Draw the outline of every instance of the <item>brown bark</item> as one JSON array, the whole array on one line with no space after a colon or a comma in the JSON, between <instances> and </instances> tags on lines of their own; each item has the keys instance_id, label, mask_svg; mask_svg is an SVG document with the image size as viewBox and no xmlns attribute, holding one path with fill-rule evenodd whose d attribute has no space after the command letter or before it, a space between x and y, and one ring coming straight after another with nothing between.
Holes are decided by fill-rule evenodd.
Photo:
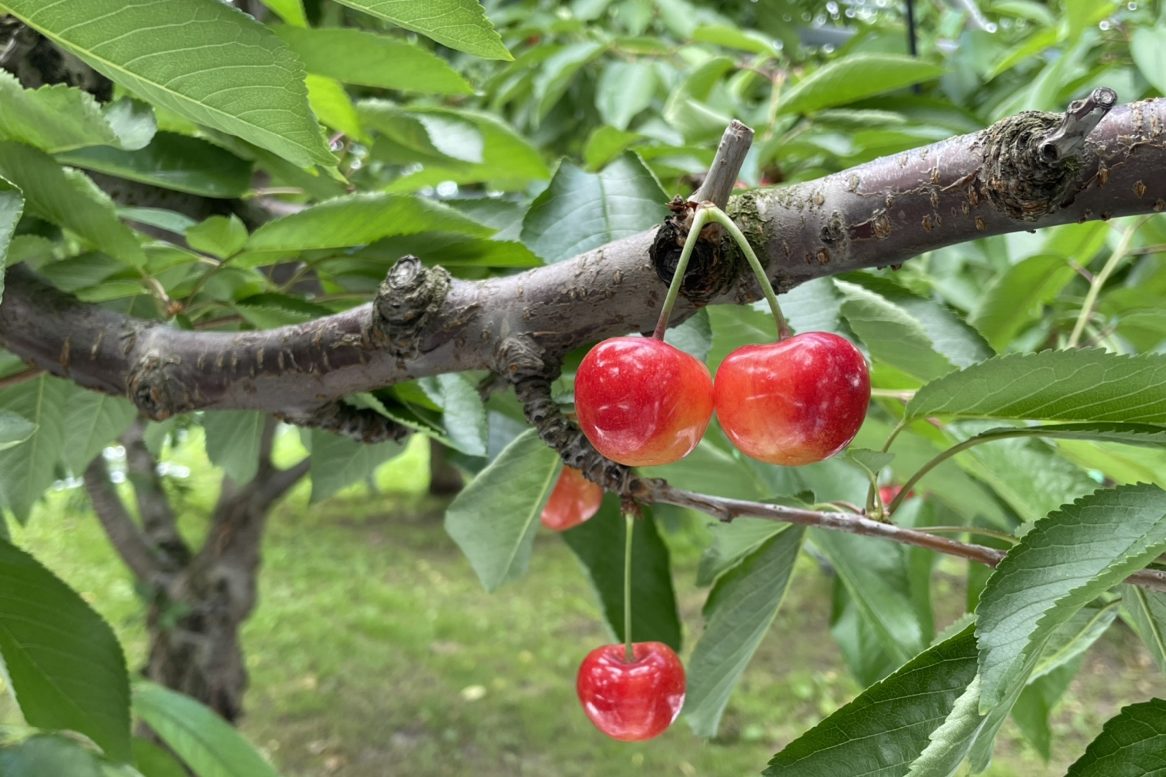
<instances>
[{"instance_id":1,"label":"brown bark","mask_svg":"<svg viewBox=\"0 0 1166 777\"><path fill-rule=\"evenodd\" d=\"M127 395L147 414L158 418L195 409L239 408L281 413L292 423L313 424L336 417L335 403L345 395L427 375L474 369L510 370L499 352L507 339L524 335L549 363L570 349L606 336L650 329L666 288L647 257L655 229L592 250L565 262L506 277L467 283L407 262L394 269L374 302L305 324L259 332L224 333L183 331L83 304L46 286L20 267L10 270L0 316L0 345L37 366L96 390ZM812 182L738 196L729 209L761 255L779 288L787 289L809 279L860 268L899 263L923 251L990 234L1166 210L1166 98L1115 107L1061 164L1073 174L1055 178L1045 187L1042 144L1029 142L1054 132L1057 114L1020 114L981 131L885 158ZM755 282L743 271L714 302L746 302L759 298ZM366 440L386 433L363 415L344 423ZM1031 191L1018 190L1017 180L1043 182ZM680 304L678 318L694 311L692 303Z\"/></svg>"}]
</instances>

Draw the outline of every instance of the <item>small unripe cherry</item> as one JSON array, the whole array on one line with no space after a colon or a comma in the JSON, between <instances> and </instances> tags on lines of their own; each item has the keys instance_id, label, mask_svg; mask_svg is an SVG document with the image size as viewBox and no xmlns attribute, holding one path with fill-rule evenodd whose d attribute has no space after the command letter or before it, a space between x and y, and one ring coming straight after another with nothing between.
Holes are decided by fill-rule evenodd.
<instances>
[{"instance_id":1,"label":"small unripe cherry","mask_svg":"<svg viewBox=\"0 0 1166 777\"><path fill-rule=\"evenodd\" d=\"M586 479L580 470L570 467L564 467L540 516L541 523L550 530L561 532L577 526L593 516L599 509L603 496L603 489L598 485Z\"/></svg>"},{"instance_id":2,"label":"small unripe cherry","mask_svg":"<svg viewBox=\"0 0 1166 777\"><path fill-rule=\"evenodd\" d=\"M580 364L575 377L575 406L580 428L599 452L609 459L628 466L649 466L671 463L689 454L699 443L711 419L713 404L713 383L707 367L691 355L655 338L634 336L610 338L599 343L591 349Z\"/></svg>"}]
</instances>

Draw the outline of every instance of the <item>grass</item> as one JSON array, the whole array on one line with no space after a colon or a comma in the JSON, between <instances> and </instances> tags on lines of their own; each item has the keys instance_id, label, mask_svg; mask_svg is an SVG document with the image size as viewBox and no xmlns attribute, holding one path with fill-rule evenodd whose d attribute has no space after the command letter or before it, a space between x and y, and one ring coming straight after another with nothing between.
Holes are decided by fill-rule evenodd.
<instances>
[{"instance_id":1,"label":"grass","mask_svg":"<svg viewBox=\"0 0 1166 777\"><path fill-rule=\"evenodd\" d=\"M828 633L830 579L813 563L803 558L781 612L730 705L717 741L696 739L682 721L653 742L634 744L611 742L594 731L578 707L572 682L579 662L588 649L610 639L579 566L557 536L539 534L529 575L491 595L483 592L469 566L441 529L441 506L422 496L426 467L424 446L412 448L377 477L386 488L376 496L359 487L321 505L309 506L303 486L273 515L265 547L260 606L244 632L252 679L243 729L289 777L409 775L415 777L473 773L482 777L671 774L711 776L757 774L780 747L858 692ZM1054 717L1054 760L1046 765L1008 727L999 741L993 777L1060 776L1120 705L1165 692L1166 686L1128 630L1115 627L1094 650ZM27 528L14 531L14 538L79 590L114 625L134 665L143 656L142 617L135 592L75 491L54 494ZM666 534L675 556L677 590L691 643L705 592L693 586L699 543L690 531ZM193 472L182 500L186 512L197 516L214 496L213 478L194 445L180 449L178 459ZM945 609L960 596L955 576L944 575ZM0 700L0 721L15 714Z\"/></svg>"}]
</instances>

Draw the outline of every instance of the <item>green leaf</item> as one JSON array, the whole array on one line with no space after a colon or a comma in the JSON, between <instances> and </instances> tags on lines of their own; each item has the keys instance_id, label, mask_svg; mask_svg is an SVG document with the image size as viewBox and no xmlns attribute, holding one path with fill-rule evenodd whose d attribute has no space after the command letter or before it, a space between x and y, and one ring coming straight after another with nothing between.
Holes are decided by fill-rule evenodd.
<instances>
[{"instance_id":1,"label":"green leaf","mask_svg":"<svg viewBox=\"0 0 1166 777\"><path fill-rule=\"evenodd\" d=\"M979 713L978 706L980 690L979 677L975 676L951 708L942 724L931 733L926 747L911 763L905 777L953 777L972 745L976 734L981 731L986 719Z\"/></svg>"},{"instance_id":2,"label":"green leaf","mask_svg":"<svg viewBox=\"0 0 1166 777\"><path fill-rule=\"evenodd\" d=\"M266 420L265 414L253 411L208 411L202 415L202 423L205 433L205 448L209 460L236 483L242 485L251 481L258 470L261 441Z\"/></svg>"},{"instance_id":3,"label":"green leaf","mask_svg":"<svg viewBox=\"0 0 1166 777\"><path fill-rule=\"evenodd\" d=\"M634 117L651 105L655 93L657 81L653 63L641 60L624 61L614 60L605 64L596 85L596 107L605 122L618 130L626 130Z\"/></svg>"},{"instance_id":4,"label":"green leaf","mask_svg":"<svg viewBox=\"0 0 1166 777\"><path fill-rule=\"evenodd\" d=\"M0 776L9 777L102 777L101 763L95 754L77 742L62 736L50 734L39 734L31 737L14 746L0 745Z\"/></svg>"},{"instance_id":5,"label":"green leaf","mask_svg":"<svg viewBox=\"0 0 1166 777\"><path fill-rule=\"evenodd\" d=\"M481 5L477 0L336 0L342 4L419 33L448 47L487 59L509 60L513 58L487 18Z\"/></svg>"},{"instance_id":6,"label":"green leaf","mask_svg":"<svg viewBox=\"0 0 1166 777\"><path fill-rule=\"evenodd\" d=\"M200 223L187 229L186 238L189 245L196 250L208 253L221 259L225 259L239 252L246 244L248 236L247 228L235 214L228 216L212 216Z\"/></svg>"},{"instance_id":7,"label":"green leaf","mask_svg":"<svg viewBox=\"0 0 1166 777\"><path fill-rule=\"evenodd\" d=\"M77 171L63 169L48 156L30 147L5 141L0 143L0 174L20 188L25 196L28 213L42 217L71 231L100 249L136 266L145 265L145 255L134 233L118 220L113 202L86 177Z\"/></svg>"},{"instance_id":8,"label":"green leaf","mask_svg":"<svg viewBox=\"0 0 1166 777\"><path fill-rule=\"evenodd\" d=\"M661 641L678 651L681 647L682 629L672 582L668 548L659 535L652 512L648 510L633 523L632 580L633 641ZM561 535L582 565L599 599L605 619L617 641L624 640L623 576L625 523L615 498L607 497L597 515Z\"/></svg>"},{"instance_id":9,"label":"green leaf","mask_svg":"<svg viewBox=\"0 0 1166 777\"><path fill-rule=\"evenodd\" d=\"M686 665L687 685L684 712L687 721L698 736L714 736L732 691L769 629L784 597L799 552L804 531L802 527L789 527L765 543L719 579L709 594L704 608L705 627Z\"/></svg>"},{"instance_id":10,"label":"green leaf","mask_svg":"<svg viewBox=\"0 0 1166 777\"><path fill-rule=\"evenodd\" d=\"M983 682L981 709L985 711L1004 701L1010 688L1025 681L1054 631L1094 598L1153 560L1166 549L1166 492L1154 486L1138 485L1098 491L1040 520L1003 559L989 579L978 604L976 634L980 652L980 670ZM1065 553L1066 548L1088 549L1081 553Z\"/></svg>"},{"instance_id":11,"label":"green leaf","mask_svg":"<svg viewBox=\"0 0 1166 777\"><path fill-rule=\"evenodd\" d=\"M631 154L625 154L598 173L589 173L567 162L561 164L548 187L533 202L524 220L521 239L548 264L563 261L588 250L637 233L660 223L665 218L667 197L652 174L640 159Z\"/></svg>"},{"instance_id":12,"label":"green leaf","mask_svg":"<svg viewBox=\"0 0 1166 777\"><path fill-rule=\"evenodd\" d=\"M1126 621L1138 635L1161 672L1166 673L1166 593L1149 591L1136 586L1123 586L1122 591L1122 604Z\"/></svg>"},{"instance_id":13,"label":"green leaf","mask_svg":"<svg viewBox=\"0 0 1166 777\"><path fill-rule=\"evenodd\" d=\"M577 82L576 76L583 67L603 53L605 46L601 42L588 40L569 44L558 49L543 63L540 70L533 80L532 89L536 102L535 114L539 121L543 120L559 101L573 82Z\"/></svg>"},{"instance_id":14,"label":"green leaf","mask_svg":"<svg viewBox=\"0 0 1166 777\"><path fill-rule=\"evenodd\" d=\"M5 582L0 602L0 655L14 694L26 721L34 727L73 730L88 736L112 758L128 761L130 753L129 679L122 650L111 628L78 594L26 552L0 540L0 579Z\"/></svg>"},{"instance_id":15,"label":"green leaf","mask_svg":"<svg viewBox=\"0 0 1166 777\"><path fill-rule=\"evenodd\" d=\"M152 112L136 111L126 102L111 103L104 113L102 107L92 95L77 88L59 84L43 86L37 89L23 89L17 79L6 71L0 71L0 100L6 108L0 116L0 139L18 141L50 153L91 146L116 146L120 148L140 148L149 142L155 127Z\"/></svg>"},{"instance_id":16,"label":"green leaf","mask_svg":"<svg viewBox=\"0 0 1166 777\"><path fill-rule=\"evenodd\" d=\"M1024 737L1047 763L1052 754L1051 744L1052 732L1049 722L1049 718L1054 708L1078 672L1080 661L1074 661L1030 682L1021 693L1011 711L1011 717Z\"/></svg>"},{"instance_id":17,"label":"green leaf","mask_svg":"<svg viewBox=\"0 0 1166 777\"><path fill-rule=\"evenodd\" d=\"M303 5L303 0L260 0L286 23L302 27L308 26L308 22Z\"/></svg>"},{"instance_id":18,"label":"green leaf","mask_svg":"<svg viewBox=\"0 0 1166 777\"><path fill-rule=\"evenodd\" d=\"M901 546L876 539L826 530L816 530L811 533L812 542L829 558L865 620L876 632L884 649L900 664L926 646L926 639L912 600L906 569L905 552Z\"/></svg>"},{"instance_id":19,"label":"green leaf","mask_svg":"<svg viewBox=\"0 0 1166 777\"><path fill-rule=\"evenodd\" d=\"M36 430L37 426L22 416L6 410L0 410L0 450L5 450L28 440Z\"/></svg>"},{"instance_id":20,"label":"green leaf","mask_svg":"<svg viewBox=\"0 0 1166 777\"><path fill-rule=\"evenodd\" d=\"M8 251L17 225L20 220L24 207L24 199L22 193L8 181L0 176L0 302L3 298L5 269L7 264Z\"/></svg>"},{"instance_id":21,"label":"green leaf","mask_svg":"<svg viewBox=\"0 0 1166 777\"><path fill-rule=\"evenodd\" d=\"M665 342L695 357L700 361L705 361L712 346L712 335L711 326L706 309L701 309L679 324L668 328L665 332Z\"/></svg>"},{"instance_id":22,"label":"green leaf","mask_svg":"<svg viewBox=\"0 0 1166 777\"><path fill-rule=\"evenodd\" d=\"M778 108L779 113L795 113L808 114L823 108L847 104L858 100L938 78L947 71L943 66L929 63L905 55L873 53L856 53L829 62L811 73L785 92Z\"/></svg>"},{"instance_id":23,"label":"green leaf","mask_svg":"<svg viewBox=\"0 0 1166 777\"><path fill-rule=\"evenodd\" d=\"M894 673L868 689L776 754L763 774L767 777L839 777L839 764L845 764L846 773L868 777L899 777L928 746L930 736L950 714L976 674L976 647L970 628L918 655Z\"/></svg>"},{"instance_id":24,"label":"green leaf","mask_svg":"<svg viewBox=\"0 0 1166 777\"><path fill-rule=\"evenodd\" d=\"M891 655L883 645L883 639L856 602L840 579L835 578L832 593L830 631L841 652L846 665L857 682L864 686L869 686L891 674L902 662Z\"/></svg>"},{"instance_id":25,"label":"green leaf","mask_svg":"<svg viewBox=\"0 0 1166 777\"><path fill-rule=\"evenodd\" d=\"M473 93L473 88L447 61L418 46L399 39L351 28L305 28L289 26L276 26L275 32L302 60L309 73L321 75L346 83L402 91L441 95L464 95Z\"/></svg>"},{"instance_id":26,"label":"green leaf","mask_svg":"<svg viewBox=\"0 0 1166 777\"><path fill-rule=\"evenodd\" d=\"M386 442L369 445L351 439L327 432L312 430L310 434L311 446L311 457L310 468L311 490L310 503L318 503L349 485L372 477L378 467L401 452L401 444L394 442Z\"/></svg>"},{"instance_id":27,"label":"green leaf","mask_svg":"<svg viewBox=\"0 0 1166 777\"><path fill-rule=\"evenodd\" d=\"M170 752L149 739L135 736L132 743L134 767L141 773L142 777L189 777L189 773L181 763Z\"/></svg>"},{"instance_id":28,"label":"green leaf","mask_svg":"<svg viewBox=\"0 0 1166 777\"><path fill-rule=\"evenodd\" d=\"M335 164L308 107L302 64L266 27L243 13L217 0L71 0L61 3L45 3L41 0L4 0L5 8L54 42L74 53L94 69L147 100L189 120L237 136L277 154L300 166Z\"/></svg>"},{"instance_id":29,"label":"green leaf","mask_svg":"<svg viewBox=\"0 0 1166 777\"><path fill-rule=\"evenodd\" d=\"M643 138L639 133L619 130L605 125L597 128L588 137L583 153L585 168L590 171L597 170L607 165L618 156Z\"/></svg>"},{"instance_id":30,"label":"green leaf","mask_svg":"<svg viewBox=\"0 0 1166 777\"><path fill-rule=\"evenodd\" d=\"M805 282L778 296L782 311L788 322L796 332L815 331L829 331L838 333L838 324L844 298L836 286L833 278L823 277Z\"/></svg>"},{"instance_id":31,"label":"green leaf","mask_svg":"<svg viewBox=\"0 0 1166 777\"><path fill-rule=\"evenodd\" d=\"M982 296L970 322L998 351L1006 348L1025 325L1039 318L1044 306L1051 302L1075 275L1066 257L1058 255L1037 255L1024 260L1010 267L1006 272L994 279Z\"/></svg>"},{"instance_id":32,"label":"green leaf","mask_svg":"<svg viewBox=\"0 0 1166 777\"><path fill-rule=\"evenodd\" d=\"M908 374L926 381L955 370L955 365L937 351L924 326L904 310L880 295L855 284L837 281L836 286L846 295L840 311L870 351L876 362L885 362Z\"/></svg>"},{"instance_id":33,"label":"green leaf","mask_svg":"<svg viewBox=\"0 0 1166 777\"><path fill-rule=\"evenodd\" d=\"M429 398L443 410L442 422L449 439L455 448L468 455L482 457L486 456L487 434L487 421L485 408L475 382L465 374L447 373L434 377L420 379L419 385Z\"/></svg>"},{"instance_id":34,"label":"green leaf","mask_svg":"<svg viewBox=\"0 0 1166 777\"><path fill-rule=\"evenodd\" d=\"M531 429L518 436L463 489L446 510L445 529L467 557L486 590L491 591L524 573L528 563L541 511L556 481L561 465L559 457L539 439L535 430Z\"/></svg>"},{"instance_id":35,"label":"green leaf","mask_svg":"<svg viewBox=\"0 0 1166 777\"><path fill-rule=\"evenodd\" d=\"M760 518L740 517L729 523L718 522L708 526L713 541L701 556L697 576L697 585L710 585L721 575L738 564L747 556L751 555L767 541L783 531L790 525Z\"/></svg>"},{"instance_id":36,"label":"green leaf","mask_svg":"<svg viewBox=\"0 0 1166 777\"><path fill-rule=\"evenodd\" d=\"M18 521L26 521L34 503L55 478L54 468L61 455L65 438L64 419L67 399L72 395L70 384L58 379L43 375L37 378L0 391L0 408L18 414L36 425L36 431L24 442L0 452L0 502L14 513Z\"/></svg>"},{"instance_id":37,"label":"green leaf","mask_svg":"<svg viewBox=\"0 0 1166 777\"><path fill-rule=\"evenodd\" d=\"M241 198L250 188L252 164L205 140L167 132L159 132L148 146L138 151L127 151L106 147L87 148L58 155L58 160L71 165L163 188L211 198Z\"/></svg>"},{"instance_id":38,"label":"green leaf","mask_svg":"<svg viewBox=\"0 0 1166 777\"><path fill-rule=\"evenodd\" d=\"M367 144L372 142L361 122L354 103L342 83L334 79L309 73L306 79L309 95L309 101L313 111L324 125L349 137Z\"/></svg>"},{"instance_id":39,"label":"green leaf","mask_svg":"<svg viewBox=\"0 0 1166 777\"><path fill-rule=\"evenodd\" d=\"M213 711L193 699L152 683L142 681L135 684L133 692L133 710L166 745L184 761L197 777L278 777L278 773L247 740Z\"/></svg>"},{"instance_id":40,"label":"green leaf","mask_svg":"<svg viewBox=\"0 0 1166 777\"><path fill-rule=\"evenodd\" d=\"M446 231L475 236L488 236L493 231L441 203L410 196L373 193L362 193L329 200L288 216L268 222L253 232L247 244L247 251L286 252L297 253L303 250L337 248L366 244L387 236L412 234L425 231Z\"/></svg>"},{"instance_id":41,"label":"green leaf","mask_svg":"<svg viewBox=\"0 0 1166 777\"><path fill-rule=\"evenodd\" d=\"M1130 40L1130 54L1142 75L1161 95L1166 95L1166 32L1161 28L1142 27L1133 31Z\"/></svg>"},{"instance_id":42,"label":"green leaf","mask_svg":"<svg viewBox=\"0 0 1166 777\"><path fill-rule=\"evenodd\" d=\"M1083 756L1070 766L1066 777L1153 777L1166 773L1166 702L1158 698L1145 702L1127 706L1115 717L1106 722L1101 733L1087 748Z\"/></svg>"},{"instance_id":43,"label":"green leaf","mask_svg":"<svg viewBox=\"0 0 1166 777\"><path fill-rule=\"evenodd\" d=\"M61 458L73 474L80 475L92 460L108 445L112 444L127 429L138 414L137 408L125 398L81 389L73 389L68 397L64 421L65 435Z\"/></svg>"},{"instance_id":44,"label":"green leaf","mask_svg":"<svg viewBox=\"0 0 1166 777\"><path fill-rule=\"evenodd\" d=\"M1046 420L1126 422L1166 424L1166 355L1150 354L1128 357L1091 349L1074 351L1053 351L996 357L938 379L922 387L906 407L906 420L937 416Z\"/></svg>"},{"instance_id":45,"label":"green leaf","mask_svg":"<svg viewBox=\"0 0 1166 777\"><path fill-rule=\"evenodd\" d=\"M447 267L524 268L541 266L542 261L521 243L442 232L425 232L414 235L405 235L381 239L351 255L352 260L367 268L366 260L375 259L380 260L375 266L381 270L402 256L410 254L424 258L426 262ZM341 262L329 261L326 265L332 272L340 272Z\"/></svg>"}]
</instances>

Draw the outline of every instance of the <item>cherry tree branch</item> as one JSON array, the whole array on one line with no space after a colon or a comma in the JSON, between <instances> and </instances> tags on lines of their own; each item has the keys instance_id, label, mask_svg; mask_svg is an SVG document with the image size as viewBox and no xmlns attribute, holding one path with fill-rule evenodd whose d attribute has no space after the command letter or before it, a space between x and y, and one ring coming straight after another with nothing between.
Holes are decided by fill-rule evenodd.
<instances>
[{"instance_id":1,"label":"cherry tree branch","mask_svg":"<svg viewBox=\"0 0 1166 777\"><path fill-rule=\"evenodd\" d=\"M647 500L694 509L709 514L726 524L742 515L884 539L974 561L994 568L1006 556L1003 551L874 520L857 513L825 512L712 496L688 491L657 481ZM1157 591L1166 591L1166 572L1153 569L1145 569L1128 576L1126 583Z\"/></svg>"}]
</instances>

